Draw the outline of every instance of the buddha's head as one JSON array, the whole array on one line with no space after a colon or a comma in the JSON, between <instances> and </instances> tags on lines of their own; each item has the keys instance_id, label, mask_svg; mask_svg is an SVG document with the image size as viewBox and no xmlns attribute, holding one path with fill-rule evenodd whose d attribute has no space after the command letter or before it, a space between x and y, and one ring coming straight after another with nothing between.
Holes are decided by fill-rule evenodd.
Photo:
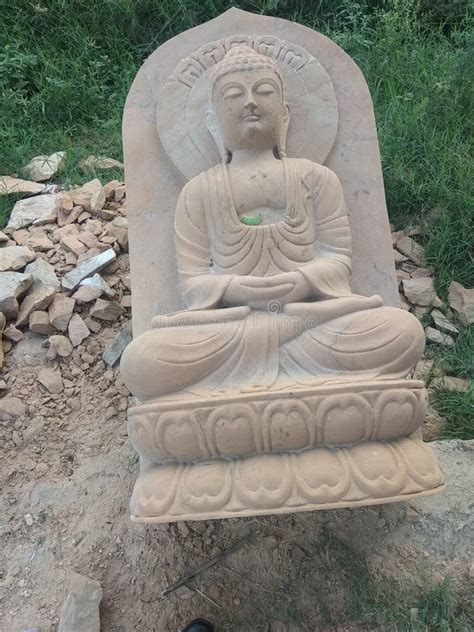
<instances>
[{"instance_id":1,"label":"buddha's head","mask_svg":"<svg viewBox=\"0 0 474 632\"><path fill-rule=\"evenodd\" d=\"M224 161L230 162L234 150L255 148L272 149L277 157L284 156L286 136L289 120L289 106L284 100L282 76L277 64L270 58L259 54L248 46L236 46L227 53L223 60L214 66L211 81L210 99L211 105L207 118L208 127L215 140Z\"/></svg>"}]
</instances>

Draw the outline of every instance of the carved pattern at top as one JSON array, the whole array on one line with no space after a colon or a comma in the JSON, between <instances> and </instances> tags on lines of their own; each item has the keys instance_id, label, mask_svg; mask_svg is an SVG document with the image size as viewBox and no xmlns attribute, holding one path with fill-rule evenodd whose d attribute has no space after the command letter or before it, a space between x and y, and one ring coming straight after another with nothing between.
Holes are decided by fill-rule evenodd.
<instances>
[{"instance_id":1,"label":"carved pattern at top","mask_svg":"<svg viewBox=\"0 0 474 632\"><path fill-rule=\"evenodd\" d=\"M191 88L204 72L222 60L227 52L235 46L245 45L252 48L258 53L290 66L298 72L313 58L299 45L267 35L234 35L225 39L207 43L190 56L180 62L168 81L177 81Z\"/></svg>"}]
</instances>

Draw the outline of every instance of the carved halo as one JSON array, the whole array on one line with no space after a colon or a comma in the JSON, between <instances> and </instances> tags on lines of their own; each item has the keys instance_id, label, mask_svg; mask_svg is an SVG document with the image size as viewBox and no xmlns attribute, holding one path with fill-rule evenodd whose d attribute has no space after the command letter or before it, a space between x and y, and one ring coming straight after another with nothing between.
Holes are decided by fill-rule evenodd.
<instances>
[{"instance_id":1,"label":"carved halo","mask_svg":"<svg viewBox=\"0 0 474 632\"><path fill-rule=\"evenodd\" d=\"M330 77L321 64L301 46L270 36L236 35L225 39L208 43L180 62L159 93L156 113L157 127L161 141L171 160L188 180L219 162L219 152L206 126L206 113L208 109L210 69L223 58L228 50L234 46L244 44L253 48L259 53L272 58L277 62L282 73L286 100L291 107L291 116L287 139L287 155L291 157L307 158L321 164L325 162L336 138L338 123L338 109L336 97Z\"/></svg>"}]
</instances>

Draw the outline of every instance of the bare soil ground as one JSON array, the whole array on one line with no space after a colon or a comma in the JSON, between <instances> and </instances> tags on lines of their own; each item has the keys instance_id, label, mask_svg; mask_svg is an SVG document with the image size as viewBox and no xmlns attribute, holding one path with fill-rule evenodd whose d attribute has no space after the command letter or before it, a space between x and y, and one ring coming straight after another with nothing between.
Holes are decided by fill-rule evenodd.
<instances>
[{"instance_id":1,"label":"bare soil ground","mask_svg":"<svg viewBox=\"0 0 474 632\"><path fill-rule=\"evenodd\" d=\"M367 587L365 582L382 583L391 577L421 587L426 580L437 581L451 575L457 594L465 592L474 572L469 552L473 536L472 481L473 442L438 442L433 444L448 477L446 492L414 502L351 510L339 510L263 518L197 522L155 526L130 523L128 512L129 497L138 469L137 458L127 439L126 422L127 392L116 369L107 369L100 358L104 345L117 333L112 326L91 337L81 352L62 361L61 369L66 388L60 395L49 395L36 379L37 372L46 363L42 337L27 333L6 360L10 395L18 397L28 405L25 416L2 420L0 427L4 453L0 468L3 492L0 507L0 632L16 632L35 627L42 632L56 631L70 569L100 581L104 594L101 606L101 629L106 632L153 631L178 632L188 619L204 615L220 623L221 630L357 630L378 629L350 617L352 601ZM162 598L161 591L192 569L202 564L250 532L254 538L183 587Z\"/></svg>"}]
</instances>

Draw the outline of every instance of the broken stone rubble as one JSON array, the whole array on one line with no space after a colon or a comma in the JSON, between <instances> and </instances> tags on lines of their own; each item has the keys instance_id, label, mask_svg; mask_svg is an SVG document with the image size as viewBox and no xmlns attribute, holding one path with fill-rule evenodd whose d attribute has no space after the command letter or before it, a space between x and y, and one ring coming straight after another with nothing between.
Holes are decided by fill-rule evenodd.
<instances>
[{"instance_id":1,"label":"broken stone rubble","mask_svg":"<svg viewBox=\"0 0 474 632\"><path fill-rule=\"evenodd\" d=\"M58 630L58 632L100 632L99 604L102 598L102 588L98 582L87 577L71 571L69 577L69 582L68 593L61 612Z\"/></svg>"},{"instance_id":2,"label":"broken stone rubble","mask_svg":"<svg viewBox=\"0 0 474 632\"><path fill-rule=\"evenodd\" d=\"M62 165L65 159L65 151L59 151L49 155L40 155L33 158L24 168L25 174L32 180L38 182L43 182L53 177Z\"/></svg>"},{"instance_id":3,"label":"broken stone rubble","mask_svg":"<svg viewBox=\"0 0 474 632\"><path fill-rule=\"evenodd\" d=\"M0 195L12 195L26 197L36 195L40 193L44 190L46 185L39 183L10 176L0 176Z\"/></svg>"},{"instance_id":4,"label":"broken stone rubble","mask_svg":"<svg viewBox=\"0 0 474 632\"><path fill-rule=\"evenodd\" d=\"M24 199L17 202L13 208L7 225L5 229L7 233L12 232L19 228L24 228L32 224L48 223L55 220L58 210L60 204L61 194L45 194Z\"/></svg>"}]
</instances>

